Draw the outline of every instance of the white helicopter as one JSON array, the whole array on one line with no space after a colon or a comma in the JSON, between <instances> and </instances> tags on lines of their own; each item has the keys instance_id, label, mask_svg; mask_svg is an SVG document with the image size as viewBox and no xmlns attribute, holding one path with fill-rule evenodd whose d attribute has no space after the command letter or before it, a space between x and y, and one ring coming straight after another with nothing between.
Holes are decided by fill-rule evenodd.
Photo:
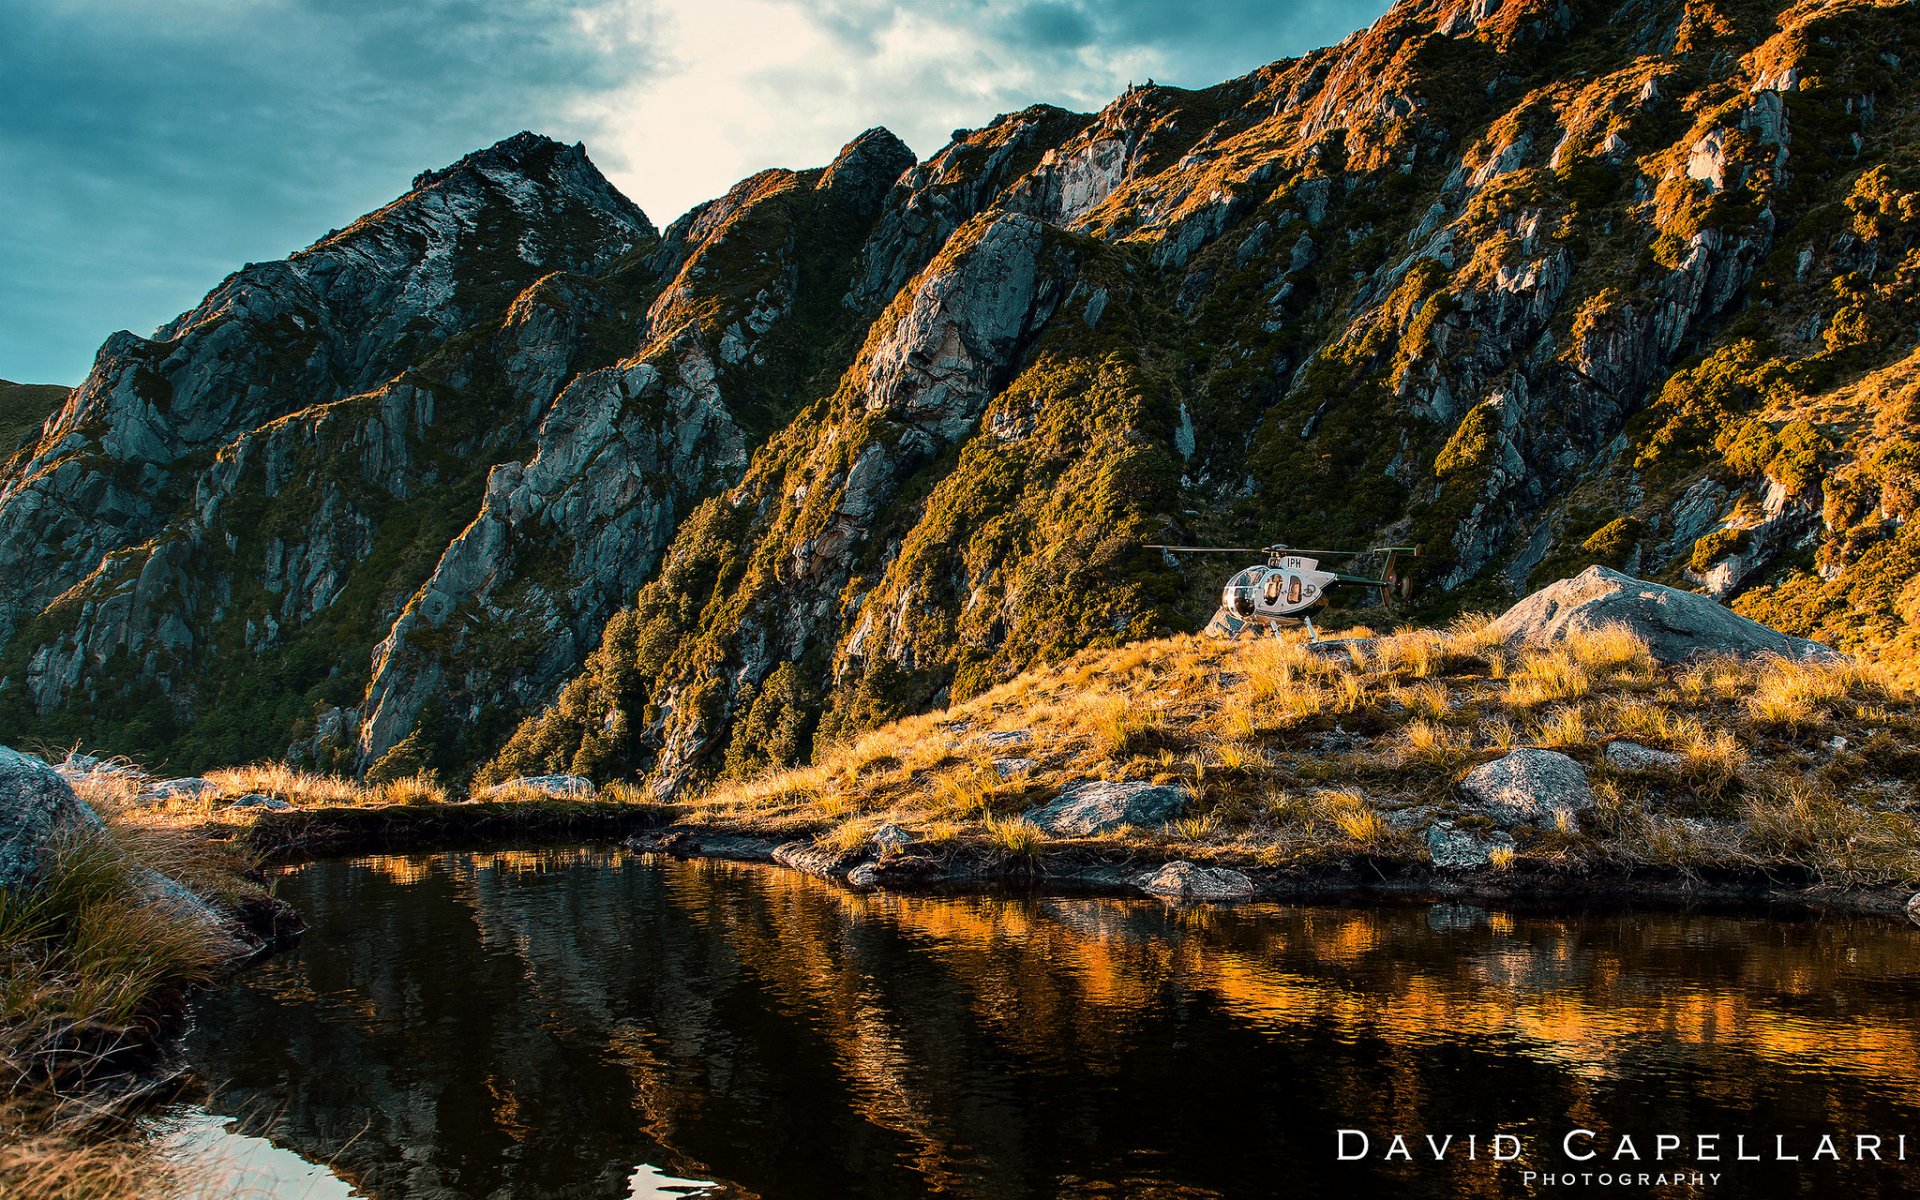
<instances>
[{"instance_id":1,"label":"white helicopter","mask_svg":"<svg viewBox=\"0 0 1920 1200\"><path fill-rule=\"evenodd\" d=\"M1304 623L1311 638L1318 640L1309 612L1326 600L1328 591L1341 582L1380 588L1382 601L1410 594L1411 578L1395 573L1396 557L1402 554L1419 555L1416 546L1375 547L1368 550L1307 550L1278 545L1259 548L1209 547L1151 544L1146 548L1178 553L1266 554L1267 563L1249 566L1236 573L1222 589L1221 607L1206 629L1211 635L1235 638L1249 626L1263 626L1277 636L1281 627L1298 622ZM1383 576L1377 578L1324 569L1318 565L1320 556L1348 557L1385 553Z\"/></svg>"}]
</instances>

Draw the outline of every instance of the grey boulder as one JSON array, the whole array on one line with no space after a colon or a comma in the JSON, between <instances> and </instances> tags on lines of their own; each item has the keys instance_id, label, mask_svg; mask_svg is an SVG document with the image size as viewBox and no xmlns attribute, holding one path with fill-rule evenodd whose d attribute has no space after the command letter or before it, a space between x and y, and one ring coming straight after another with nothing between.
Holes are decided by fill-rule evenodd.
<instances>
[{"instance_id":1,"label":"grey boulder","mask_svg":"<svg viewBox=\"0 0 1920 1200\"><path fill-rule=\"evenodd\" d=\"M1092 780L1071 785L1050 802L1027 809L1022 815L1045 832L1057 836L1089 836L1110 832L1126 824L1141 826L1164 823L1184 810L1191 796L1181 787L1140 782L1115 782Z\"/></svg>"},{"instance_id":2,"label":"grey boulder","mask_svg":"<svg viewBox=\"0 0 1920 1200\"><path fill-rule=\"evenodd\" d=\"M1472 770L1461 783L1464 802L1469 808L1504 826L1552 821L1559 812L1576 813L1592 808L1595 802L1585 769L1571 757L1555 751L1529 747L1521 748Z\"/></svg>"},{"instance_id":3,"label":"grey boulder","mask_svg":"<svg viewBox=\"0 0 1920 1200\"><path fill-rule=\"evenodd\" d=\"M165 780L149 788L147 794L151 799L168 801L197 799L209 795L218 795L220 788L207 779L199 777L186 777Z\"/></svg>"},{"instance_id":4,"label":"grey boulder","mask_svg":"<svg viewBox=\"0 0 1920 1200\"><path fill-rule=\"evenodd\" d=\"M230 808L261 808L271 811L290 811L294 806L282 797L271 797L263 794L253 793L236 798L231 804Z\"/></svg>"},{"instance_id":5,"label":"grey boulder","mask_svg":"<svg viewBox=\"0 0 1920 1200\"><path fill-rule=\"evenodd\" d=\"M1596 565L1573 578L1560 580L1518 602L1496 621L1494 628L1509 645L1545 648L1582 634L1617 625L1626 627L1645 640L1655 660L1672 665L1697 657L1723 654L1744 657L1768 655L1823 661L1843 657L1819 643L1787 635L1733 612L1708 597L1636 578Z\"/></svg>"},{"instance_id":6,"label":"grey boulder","mask_svg":"<svg viewBox=\"0 0 1920 1200\"><path fill-rule=\"evenodd\" d=\"M1608 766L1627 772L1659 771L1677 768L1685 762L1684 756L1674 752L1648 747L1632 741L1617 740L1607 743L1604 752L1604 759Z\"/></svg>"},{"instance_id":7,"label":"grey boulder","mask_svg":"<svg viewBox=\"0 0 1920 1200\"><path fill-rule=\"evenodd\" d=\"M99 817L76 796L68 780L41 760L0 746L0 891L13 892L45 880L60 846L68 840L106 834Z\"/></svg>"},{"instance_id":8,"label":"grey boulder","mask_svg":"<svg viewBox=\"0 0 1920 1200\"><path fill-rule=\"evenodd\" d=\"M1211 901L1245 900L1256 894L1257 887L1247 875L1231 869L1203 867L1183 860L1163 864L1157 871L1143 873L1134 879L1134 884L1147 893L1169 899Z\"/></svg>"},{"instance_id":9,"label":"grey boulder","mask_svg":"<svg viewBox=\"0 0 1920 1200\"><path fill-rule=\"evenodd\" d=\"M869 839L870 843L883 854L900 851L914 842L913 836L893 823L883 823L872 832Z\"/></svg>"},{"instance_id":10,"label":"grey boulder","mask_svg":"<svg viewBox=\"0 0 1920 1200\"><path fill-rule=\"evenodd\" d=\"M837 852L808 840L795 840L776 846L771 853L772 860L780 865L825 879L843 879L854 864L866 857L858 852Z\"/></svg>"},{"instance_id":11,"label":"grey boulder","mask_svg":"<svg viewBox=\"0 0 1920 1200\"><path fill-rule=\"evenodd\" d=\"M1442 871L1471 870L1489 866L1495 849L1512 849L1515 844L1513 838L1503 831L1496 831L1486 836L1455 827L1452 822L1442 821L1429 827L1425 839L1433 866Z\"/></svg>"}]
</instances>

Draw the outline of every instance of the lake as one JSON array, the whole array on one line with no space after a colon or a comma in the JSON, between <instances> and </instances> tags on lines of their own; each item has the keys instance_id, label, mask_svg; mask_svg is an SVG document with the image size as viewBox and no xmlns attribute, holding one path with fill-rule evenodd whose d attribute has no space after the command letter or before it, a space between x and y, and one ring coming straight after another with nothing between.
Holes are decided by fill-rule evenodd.
<instances>
[{"instance_id":1,"label":"lake","mask_svg":"<svg viewBox=\"0 0 1920 1200\"><path fill-rule=\"evenodd\" d=\"M669 859L594 847L320 861L287 871L279 888L313 926L301 944L199 1001L186 1053L204 1093L170 1118L174 1144L202 1157L229 1192L294 1197L984 1197L1325 1197L1588 1194L1762 1196L1920 1190L1920 931L1866 918L1775 919L1664 911L1536 915L1440 906L1171 908L1154 901L1099 898L857 895L781 868Z\"/></svg>"}]
</instances>

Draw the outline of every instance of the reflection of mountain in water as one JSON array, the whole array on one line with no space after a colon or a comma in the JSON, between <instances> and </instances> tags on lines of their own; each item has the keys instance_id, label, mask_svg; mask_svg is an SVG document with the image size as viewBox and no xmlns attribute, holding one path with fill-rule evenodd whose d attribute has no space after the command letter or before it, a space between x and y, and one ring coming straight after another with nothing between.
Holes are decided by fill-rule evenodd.
<instances>
[{"instance_id":1,"label":"reflection of mountain in water","mask_svg":"<svg viewBox=\"0 0 1920 1200\"><path fill-rule=\"evenodd\" d=\"M203 1004L190 1050L221 1111L250 1114L249 1128L335 1168L374 1196L624 1196L636 1162L770 1196L1265 1196L1283 1179L1290 1195L1518 1194L1519 1172L1487 1162L1401 1165L1334 1163L1334 1129L1532 1134L1547 1169L1560 1134L1575 1124L1633 1131L1916 1132L1915 934L1870 922L1775 923L1688 915L1542 919L1455 909L1177 911L1116 900L860 897L775 869L576 852L392 858L307 866L282 886L315 926L302 948ZM1890 1186L1895 1168L1767 1167L1732 1176L1743 1194L1793 1194L1801 1184Z\"/></svg>"}]
</instances>

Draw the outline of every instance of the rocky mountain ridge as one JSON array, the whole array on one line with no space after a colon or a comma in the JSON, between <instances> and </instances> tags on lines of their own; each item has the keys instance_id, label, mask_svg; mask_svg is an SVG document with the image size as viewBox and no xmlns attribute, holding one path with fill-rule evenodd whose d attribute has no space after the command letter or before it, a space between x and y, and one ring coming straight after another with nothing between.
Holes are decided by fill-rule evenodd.
<instances>
[{"instance_id":1,"label":"rocky mountain ridge","mask_svg":"<svg viewBox=\"0 0 1920 1200\"><path fill-rule=\"evenodd\" d=\"M1504 603L1534 584L1598 563L1703 589L1784 628L1852 648L1913 649L1920 551L1906 525L1920 482L1911 299L1920 198L1912 98L1899 73L1920 50L1909 4L1411 0L1340 44L1205 90L1136 87L1093 116L1037 106L966 132L923 163L885 131L869 131L819 171L763 171L659 233L573 150L525 134L418 180L406 197L282 264L249 267L151 341L118 334L38 445L0 484L0 716L10 727L199 764L284 751L331 767L644 774L661 790L805 758L813 742L976 693L1038 660L1196 623L1218 579L1140 548L1160 539L1423 545L1423 613Z\"/></svg>"}]
</instances>

